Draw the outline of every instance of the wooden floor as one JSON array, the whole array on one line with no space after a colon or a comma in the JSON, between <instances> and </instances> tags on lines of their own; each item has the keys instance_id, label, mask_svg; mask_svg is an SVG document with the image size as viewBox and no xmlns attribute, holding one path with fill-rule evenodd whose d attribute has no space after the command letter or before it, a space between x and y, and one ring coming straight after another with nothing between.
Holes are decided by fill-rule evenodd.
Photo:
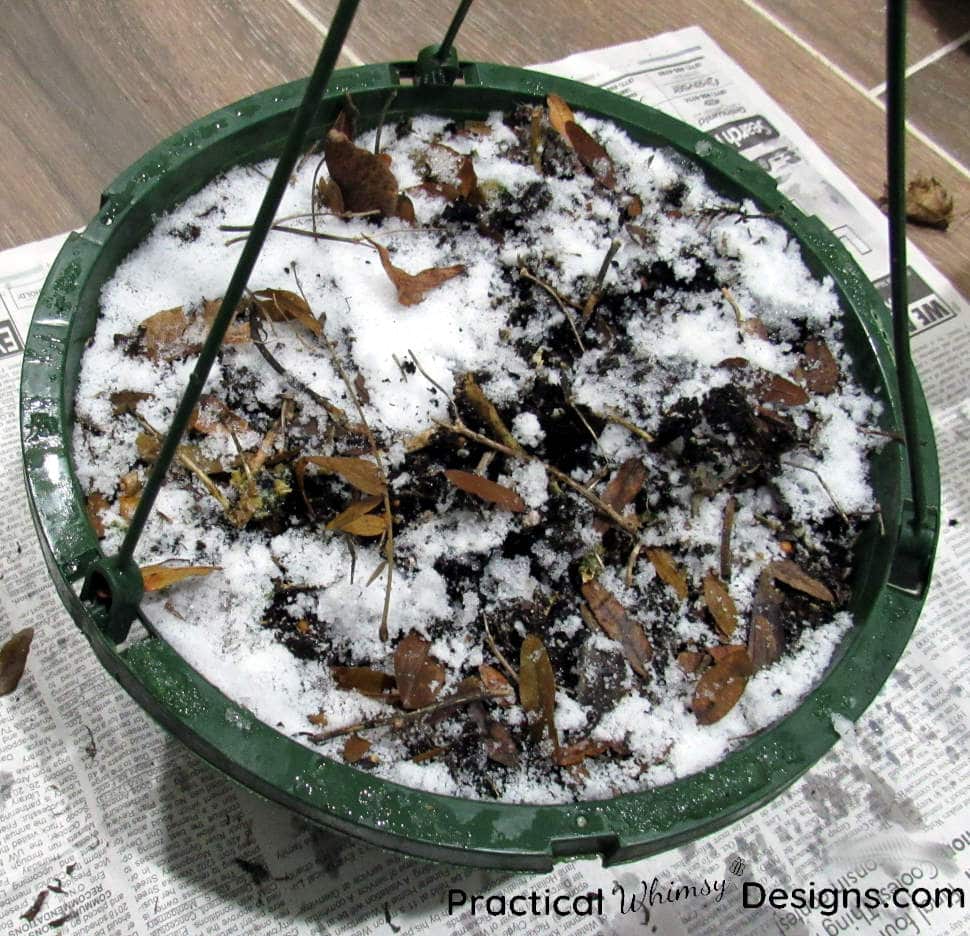
<instances>
[{"instance_id":1,"label":"wooden floor","mask_svg":"<svg viewBox=\"0 0 970 936\"><path fill-rule=\"evenodd\" d=\"M99 193L119 171L167 134L216 108L260 89L308 74L336 0L28 0L0 0L0 119L5 132L0 161L5 193L0 220L0 249L84 224L97 209ZM885 177L883 27L885 2L871 0L681 0L672 4L637 0L476 0L458 40L461 56L518 64L548 61L573 52L641 38L688 25L700 25L781 104L869 196L879 197ZM957 220L947 233L913 228L910 234L965 296L970 293L970 4L961 0L910 0L909 169L936 175L955 196ZM442 37L453 4L434 0L363 0L342 59L343 65L413 56L417 49Z\"/></svg>"}]
</instances>

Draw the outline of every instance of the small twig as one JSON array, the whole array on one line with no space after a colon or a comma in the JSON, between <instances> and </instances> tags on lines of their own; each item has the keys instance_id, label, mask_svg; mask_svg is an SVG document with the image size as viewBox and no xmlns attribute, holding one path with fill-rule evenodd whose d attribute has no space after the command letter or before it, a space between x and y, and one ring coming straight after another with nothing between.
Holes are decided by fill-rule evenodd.
<instances>
[{"instance_id":1,"label":"small twig","mask_svg":"<svg viewBox=\"0 0 970 936\"><path fill-rule=\"evenodd\" d=\"M543 110L540 106L532 107L530 128L529 147L529 160L535 170L539 175L543 174L541 159L539 151L539 145L541 141L542 131L542 118Z\"/></svg>"},{"instance_id":2,"label":"small twig","mask_svg":"<svg viewBox=\"0 0 970 936\"><path fill-rule=\"evenodd\" d=\"M232 428L228 428L229 433L237 452L241 466L248 480L252 482L253 478L253 474L250 468L246 454L240 442L236 433Z\"/></svg>"},{"instance_id":3,"label":"small twig","mask_svg":"<svg viewBox=\"0 0 970 936\"><path fill-rule=\"evenodd\" d=\"M344 411L311 388L297 376L286 369L273 355L266 346L260 319L260 310L257 302L251 302L249 311L250 329L251 339L260 354L273 370L287 381L294 388L304 393L327 412L344 430L349 427L349 421Z\"/></svg>"},{"instance_id":4,"label":"small twig","mask_svg":"<svg viewBox=\"0 0 970 936\"><path fill-rule=\"evenodd\" d=\"M518 677L516 672L502 652L495 641L489 627L487 615L483 615L484 630L486 641L490 649L513 683L518 685Z\"/></svg>"},{"instance_id":5,"label":"small twig","mask_svg":"<svg viewBox=\"0 0 970 936\"><path fill-rule=\"evenodd\" d=\"M279 232L326 240L363 245L363 240L360 236L349 237L312 230L291 227L286 225L274 224L270 229ZM226 241L225 247L246 240L252 226L246 225L220 225L219 230L226 232L241 232L242 236Z\"/></svg>"},{"instance_id":6,"label":"small twig","mask_svg":"<svg viewBox=\"0 0 970 936\"><path fill-rule=\"evenodd\" d=\"M379 155L380 151L380 145L382 132L388 111L390 107L397 95L397 90L393 89L388 95L382 107L379 118L375 136L374 153Z\"/></svg>"},{"instance_id":7,"label":"small twig","mask_svg":"<svg viewBox=\"0 0 970 936\"><path fill-rule=\"evenodd\" d=\"M365 415L360 398L341 363L335 345L327 335L325 330L322 326L320 336L327 348L334 367L344 383L348 393L356 408L377 466L383 486L383 495L386 525L385 556L387 562L385 596L379 630L379 639L386 643L389 638L388 623L394 564L394 541L393 518L387 474L377 442ZM300 294L309 307L308 302L297 272L295 261L291 266L293 276Z\"/></svg>"},{"instance_id":8,"label":"small twig","mask_svg":"<svg viewBox=\"0 0 970 936\"><path fill-rule=\"evenodd\" d=\"M334 738L382 727L403 728L408 724L430 714L455 706L488 699L489 695L483 691L466 694L455 694L420 708L408 711L397 712L392 715L372 718L360 721L354 724L324 732L315 733L309 732L300 732L299 735L315 743L321 743Z\"/></svg>"},{"instance_id":9,"label":"small twig","mask_svg":"<svg viewBox=\"0 0 970 936\"><path fill-rule=\"evenodd\" d=\"M438 425L457 434L478 442L512 458L525 462L535 462L541 465L547 473L577 493L597 510L611 520L613 524L631 536L635 536L637 528L636 522L630 518L623 517L608 504L566 473L531 454L518 452L481 434L469 429L463 425L446 423L439 420L432 420Z\"/></svg>"},{"instance_id":10,"label":"small twig","mask_svg":"<svg viewBox=\"0 0 970 936\"><path fill-rule=\"evenodd\" d=\"M572 394L567 375L561 371L561 377L560 384L563 390L564 398L566 402L589 433L595 446L603 457L608 462L612 462L612 460L603 449L600 443L598 436L582 413L579 409Z\"/></svg>"},{"instance_id":11,"label":"small twig","mask_svg":"<svg viewBox=\"0 0 970 936\"><path fill-rule=\"evenodd\" d=\"M402 376L403 382L406 383L408 382L408 375L402 364L396 355L392 353L392 359L398 368Z\"/></svg>"},{"instance_id":12,"label":"small twig","mask_svg":"<svg viewBox=\"0 0 970 936\"><path fill-rule=\"evenodd\" d=\"M635 567L642 547L641 543L637 541L632 548L627 561L625 572L625 583L628 588L633 588L633 576Z\"/></svg>"},{"instance_id":13,"label":"small twig","mask_svg":"<svg viewBox=\"0 0 970 936\"><path fill-rule=\"evenodd\" d=\"M176 452L176 456L183 466L196 475L209 493L217 500L224 512L228 514L231 509L231 505L229 501L207 473L197 464L184 445L178 445ZM156 429L141 415L136 412L133 414L151 436L160 441L164 438L162 434Z\"/></svg>"},{"instance_id":14,"label":"small twig","mask_svg":"<svg viewBox=\"0 0 970 936\"><path fill-rule=\"evenodd\" d=\"M731 538L734 518L737 507L737 499L732 496L727 499L724 507L722 517L722 525L720 541L719 562L721 579L725 582L729 582L731 578L732 568Z\"/></svg>"},{"instance_id":15,"label":"small twig","mask_svg":"<svg viewBox=\"0 0 970 936\"><path fill-rule=\"evenodd\" d=\"M830 499L837 512L847 525L849 522L848 517L843 509L818 471L812 467L803 465L793 462L781 460L780 464L799 469L812 473L816 478Z\"/></svg>"},{"instance_id":16,"label":"small twig","mask_svg":"<svg viewBox=\"0 0 970 936\"><path fill-rule=\"evenodd\" d=\"M620 239L613 239L598 272L593 288L584 304L581 318L584 323L591 317L602 295L602 288L611 263L621 245Z\"/></svg>"},{"instance_id":17,"label":"small twig","mask_svg":"<svg viewBox=\"0 0 970 936\"><path fill-rule=\"evenodd\" d=\"M424 378L443 394L452 409L456 425L464 427L464 423L461 419L457 406L453 398L444 387L432 378L420 363L412 350L408 348L408 354L415 366Z\"/></svg>"},{"instance_id":18,"label":"small twig","mask_svg":"<svg viewBox=\"0 0 970 936\"><path fill-rule=\"evenodd\" d=\"M587 350L583 342L574 320L567 308L567 301L550 285L546 283L529 272L525 267L519 268L519 275L544 289L556 302L559 306L573 333L581 352L585 353ZM579 308L573 303L569 302L575 308Z\"/></svg>"},{"instance_id":19,"label":"small twig","mask_svg":"<svg viewBox=\"0 0 970 936\"><path fill-rule=\"evenodd\" d=\"M652 435L638 426L609 408L604 414L600 414L593 411L597 417L621 426L640 438L649 443L656 441Z\"/></svg>"},{"instance_id":20,"label":"small twig","mask_svg":"<svg viewBox=\"0 0 970 936\"><path fill-rule=\"evenodd\" d=\"M721 288L722 295L731 307L734 313L737 327L740 333L743 327L744 317L741 309L731 290L725 286Z\"/></svg>"}]
</instances>

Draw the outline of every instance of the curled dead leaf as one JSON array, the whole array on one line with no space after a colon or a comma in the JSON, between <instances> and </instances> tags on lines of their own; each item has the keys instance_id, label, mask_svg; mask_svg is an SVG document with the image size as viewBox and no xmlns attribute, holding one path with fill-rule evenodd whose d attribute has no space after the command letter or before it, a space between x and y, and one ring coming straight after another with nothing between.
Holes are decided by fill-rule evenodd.
<instances>
[{"instance_id":1,"label":"curled dead leaf","mask_svg":"<svg viewBox=\"0 0 970 936\"><path fill-rule=\"evenodd\" d=\"M95 491L88 495L86 502L86 514L98 539L104 538L105 533L105 529L103 521L103 515L109 508L109 503L103 495Z\"/></svg>"},{"instance_id":2,"label":"curled dead leaf","mask_svg":"<svg viewBox=\"0 0 970 936\"><path fill-rule=\"evenodd\" d=\"M445 267L428 268L413 275L392 264L387 248L365 236L364 239L378 251L383 269L396 289L398 301L405 306L417 305L424 299L427 292L442 285L451 279L465 272L465 266L461 264Z\"/></svg>"},{"instance_id":3,"label":"curled dead leaf","mask_svg":"<svg viewBox=\"0 0 970 936\"><path fill-rule=\"evenodd\" d=\"M370 742L356 734L352 734L347 738L341 755L346 763L357 763L367 756L371 746Z\"/></svg>"},{"instance_id":4,"label":"curled dead leaf","mask_svg":"<svg viewBox=\"0 0 970 936\"><path fill-rule=\"evenodd\" d=\"M746 358L735 357L722 360L717 366L752 375L754 395L760 404L774 403L789 406L797 406L807 404L810 398L804 388L782 376L752 365Z\"/></svg>"},{"instance_id":5,"label":"curled dead leaf","mask_svg":"<svg viewBox=\"0 0 970 936\"><path fill-rule=\"evenodd\" d=\"M488 758L509 767L517 766L519 758L519 749L508 729L501 723L493 721L488 724L488 737L485 742L485 748Z\"/></svg>"},{"instance_id":6,"label":"curled dead leaf","mask_svg":"<svg viewBox=\"0 0 970 936\"><path fill-rule=\"evenodd\" d=\"M555 750L559 747L558 733L555 723L555 677L546 647L537 635L527 634L520 648L519 685L520 702L528 717L531 740L537 744L544 734L548 734Z\"/></svg>"},{"instance_id":7,"label":"curled dead leaf","mask_svg":"<svg viewBox=\"0 0 970 936\"><path fill-rule=\"evenodd\" d=\"M378 210L385 217L394 216L397 206L399 186L386 158L356 146L346 134L337 129L330 129L325 140L324 153L329 174L339 187L346 211L356 213Z\"/></svg>"},{"instance_id":8,"label":"curled dead leaf","mask_svg":"<svg viewBox=\"0 0 970 936\"><path fill-rule=\"evenodd\" d=\"M172 567L159 564L145 566L140 568L145 591L150 592L157 591L188 578L206 576L215 571L219 571L222 567L212 566L186 566Z\"/></svg>"},{"instance_id":9,"label":"curled dead leaf","mask_svg":"<svg viewBox=\"0 0 970 936\"><path fill-rule=\"evenodd\" d=\"M370 698L386 699L395 692L397 685L393 675L367 667L351 667L335 666L331 668L331 673L337 685L340 689L357 692Z\"/></svg>"},{"instance_id":10,"label":"curled dead leaf","mask_svg":"<svg viewBox=\"0 0 970 936\"><path fill-rule=\"evenodd\" d=\"M812 339L805 343L802 364L795 370L795 376L802 381L810 392L819 395L829 395L837 389L840 376L840 370L837 361L825 342L820 339Z\"/></svg>"},{"instance_id":11,"label":"curled dead leaf","mask_svg":"<svg viewBox=\"0 0 970 936\"><path fill-rule=\"evenodd\" d=\"M370 513L383 503L383 497L379 495L372 495L352 503L335 517L326 525L326 529L341 531L345 529L346 525Z\"/></svg>"},{"instance_id":12,"label":"curled dead leaf","mask_svg":"<svg viewBox=\"0 0 970 936\"><path fill-rule=\"evenodd\" d=\"M154 361L176 359L188 353L180 340L189 326L189 320L182 306L160 311L150 316L139 325L139 332L142 345L148 357Z\"/></svg>"},{"instance_id":13,"label":"curled dead leaf","mask_svg":"<svg viewBox=\"0 0 970 936\"><path fill-rule=\"evenodd\" d=\"M453 469L444 471L445 476L449 483L463 491L510 512L519 513L526 511L527 505L516 491L471 472Z\"/></svg>"},{"instance_id":14,"label":"curled dead leaf","mask_svg":"<svg viewBox=\"0 0 970 936\"><path fill-rule=\"evenodd\" d=\"M737 626L737 611L736 606L726 587L712 571L707 571L703 581L703 593L705 603L713 618L718 631L726 638L731 638Z\"/></svg>"},{"instance_id":15,"label":"curled dead leaf","mask_svg":"<svg viewBox=\"0 0 970 936\"><path fill-rule=\"evenodd\" d=\"M952 221L954 212L954 201L952 196L941 182L934 177L918 174L910 180L907 186L905 199L907 220L920 225L946 230ZM888 207L888 186L880 200L880 205L885 211Z\"/></svg>"},{"instance_id":16,"label":"curled dead leaf","mask_svg":"<svg viewBox=\"0 0 970 936\"><path fill-rule=\"evenodd\" d=\"M629 615L613 594L594 579L583 583L581 591L597 624L607 635L621 645L624 655L633 670L644 679L650 678L650 671L647 666L653 655L653 648L640 623Z\"/></svg>"},{"instance_id":17,"label":"curled dead leaf","mask_svg":"<svg viewBox=\"0 0 970 936\"><path fill-rule=\"evenodd\" d=\"M647 477L646 469L640 459L636 457L632 457L621 464L617 471L608 483L601 499L621 514L626 507L633 502L642 489ZM603 534L611 526L610 522L599 516L594 521L594 528L597 533Z\"/></svg>"},{"instance_id":18,"label":"curled dead leaf","mask_svg":"<svg viewBox=\"0 0 970 936\"><path fill-rule=\"evenodd\" d=\"M0 648L0 697L7 695L15 691L21 681L25 668L35 629L29 627L14 633Z\"/></svg>"},{"instance_id":19,"label":"curled dead leaf","mask_svg":"<svg viewBox=\"0 0 970 936\"><path fill-rule=\"evenodd\" d=\"M646 549L646 555L656 571L659 578L666 584L671 587L682 601L688 598L688 583L684 573L667 550L656 547Z\"/></svg>"},{"instance_id":20,"label":"curled dead leaf","mask_svg":"<svg viewBox=\"0 0 970 936\"><path fill-rule=\"evenodd\" d=\"M394 653L394 667L401 703L405 709L415 709L424 707L434 702L444 685L446 676L444 668L438 663L429 657L430 643L414 631L410 631L397 646Z\"/></svg>"},{"instance_id":21,"label":"curled dead leaf","mask_svg":"<svg viewBox=\"0 0 970 936\"><path fill-rule=\"evenodd\" d=\"M140 473L136 470L127 473L120 479L119 484L118 510L123 519L130 520L133 516L141 495L142 483Z\"/></svg>"},{"instance_id":22,"label":"curled dead leaf","mask_svg":"<svg viewBox=\"0 0 970 936\"><path fill-rule=\"evenodd\" d=\"M510 705L515 700L515 689L506 677L497 669L487 664L480 664L479 669L479 674L484 691L489 697L503 705Z\"/></svg>"},{"instance_id":23,"label":"curled dead leaf","mask_svg":"<svg viewBox=\"0 0 970 936\"><path fill-rule=\"evenodd\" d=\"M764 570L773 580L782 582L790 587L819 600L832 603L836 598L826 585L809 575L791 559L784 559L770 563Z\"/></svg>"},{"instance_id":24,"label":"curled dead leaf","mask_svg":"<svg viewBox=\"0 0 970 936\"><path fill-rule=\"evenodd\" d=\"M277 289L263 289L253 293L254 298L261 311L271 320L275 322L289 322L294 321L303 325L316 336L320 336L322 332L322 326L313 314L311 309L303 297L287 290Z\"/></svg>"},{"instance_id":25,"label":"curled dead leaf","mask_svg":"<svg viewBox=\"0 0 970 936\"><path fill-rule=\"evenodd\" d=\"M383 495L385 487L380 471L376 464L361 458L342 456L302 456L294 462L294 473L298 483L302 487L307 466L313 464L326 473L337 475L353 487L368 495Z\"/></svg>"},{"instance_id":26,"label":"curled dead leaf","mask_svg":"<svg viewBox=\"0 0 970 936\"><path fill-rule=\"evenodd\" d=\"M547 104L550 124L557 133L566 138L566 125L570 122L575 122L575 118L571 109L564 99L555 93L547 95Z\"/></svg>"},{"instance_id":27,"label":"curled dead leaf","mask_svg":"<svg viewBox=\"0 0 970 936\"><path fill-rule=\"evenodd\" d=\"M249 427L247 420L235 413L223 402L215 396L210 394L202 398L191 416L190 428L207 435L227 434L231 432L240 433L248 431Z\"/></svg>"},{"instance_id":28,"label":"curled dead leaf","mask_svg":"<svg viewBox=\"0 0 970 936\"><path fill-rule=\"evenodd\" d=\"M616 184L613 161L604 147L584 129L574 122L566 122L566 137L583 165L594 178L607 189L614 189Z\"/></svg>"},{"instance_id":29,"label":"curled dead leaf","mask_svg":"<svg viewBox=\"0 0 970 936\"><path fill-rule=\"evenodd\" d=\"M696 721L702 725L714 724L727 715L739 700L753 671L752 664L745 647L735 645L726 647L714 647L708 651L715 659L715 664L703 673L695 689L692 706Z\"/></svg>"},{"instance_id":30,"label":"curled dead leaf","mask_svg":"<svg viewBox=\"0 0 970 936\"><path fill-rule=\"evenodd\" d=\"M341 190L337 182L329 178L319 178L315 196L317 206L327 209L337 215L343 215L346 210Z\"/></svg>"},{"instance_id":31,"label":"curled dead leaf","mask_svg":"<svg viewBox=\"0 0 970 936\"><path fill-rule=\"evenodd\" d=\"M112 405L112 409L113 415L118 416L135 412L139 403L144 400L152 398L153 395L149 393L129 390L122 390L110 394L109 398Z\"/></svg>"}]
</instances>

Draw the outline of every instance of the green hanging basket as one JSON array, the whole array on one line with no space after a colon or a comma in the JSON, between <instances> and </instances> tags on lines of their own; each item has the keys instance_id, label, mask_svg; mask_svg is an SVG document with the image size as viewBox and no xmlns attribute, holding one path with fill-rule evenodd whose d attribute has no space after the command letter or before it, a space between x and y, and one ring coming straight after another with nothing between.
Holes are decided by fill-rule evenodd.
<instances>
[{"instance_id":1,"label":"green hanging basket","mask_svg":"<svg viewBox=\"0 0 970 936\"><path fill-rule=\"evenodd\" d=\"M255 719L195 672L161 639L153 635L118 650L119 637L96 605L79 597L78 585L95 562L104 562L72 464L73 399L84 345L95 329L101 289L123 259L151 231L154 219L228 168L278 155L307 83L300 81L262 92L195 122L151 151L116 179L102 197L102 208L83 233L69 236L38 299L24 355L21 412L24 461L31 507L48 567L63 601L107 670L150 715L212 766L237 782L313 821L383 847L430 859L504 869L545 870L559 857L601 857L609 864L644 857L707 835L767 803L813 765L836 741L832 715L856 719L875 697L907 644L923 604L938 533L939 475L930 422L922 395L917 393L915 418L922 442L917 446L886 445L872 458L872 478L883 522L871 521L859 541L849 609L856 620L822 682L789 717L753 738L715 767L666 786L602 801L554 806L512 805L459 799L409 789L321 756ZM415 63L375 65L335 72L310 129L314 139L323 134L350 93L364 128L376 126L391 91L396 92L387 121L425 112L465 121L558 94L576 109L611 120L644 145L672 147L699 163L713 187L731 199L752 198L790 230L814 274L833 278L843 307L845 339L857 381L884 404L884 430L900 433L903 423L890 337L891 321L882 300L836 238L779 194L772 179L732 150L677 120L623 97L560 78L502 65L454 62L455 84L415 83ZM913 519L909 457L927 492L929 508L920 526ZM139 596L118 588L114 600L136 606Z\"/></svg>"}]
</instances>

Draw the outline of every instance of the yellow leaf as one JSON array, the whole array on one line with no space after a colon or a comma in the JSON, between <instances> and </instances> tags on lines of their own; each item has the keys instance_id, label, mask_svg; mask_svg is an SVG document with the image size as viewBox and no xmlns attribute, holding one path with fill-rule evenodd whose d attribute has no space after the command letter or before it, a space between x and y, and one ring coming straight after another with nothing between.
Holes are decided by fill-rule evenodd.
<instances>
[{"instance_id":1,"label":"yellow leaf","mask_svg":"<svg viewBox=\"0 0 970 936\"><path fill-rule=\"evenodd\" d=\"M653 565L659 577L669 586L673 589L681 600L686 600L688 593L688 584L685 576L668 551L661 548L650 548L646 550L648 558Z\"/></svg>"},{"instance_id":2,"label":"yellow leaf","mask_svg":"<svg viewBox=\"0 0 970 936\"><path fill-rule=\"evenodd\" d=\"M195 567L191 566L171 567L163 565L151 565L140 568L145 590L150 592L160 590L187 578L206 576L215 571L219 571L222 567L210 566L201 566Z\"/></svg>"},{"instance_id":3,"label":"yellow leaf","mask_svg":"<svg viewBox=\"0 0 970 936\"><path fill-rule=\"evenodd\" d=\"M570 107L559 95L553 94L547 95L547 102L550 124L562 137L566 138L567 133L566 128L567 123L576 121L574 115Z\"/></svg>"},{"instance_id":4,"label":"yellow leaf","mask_svg":"<svg viewBox=\"0 0 970 936\"><path fill-rule=\"evenodd\" d=\"M559 740L554 718L555 712L555 678L548 653L541 639L535 635L529 633L523 641L520 651L519 684L520 702L528 717L531 737L534 743L540 741L543 734L547 732L555 750L559 749Z\"/></svg>"},{"instance_id":5,"label":"yellow leaf","mask_svg":"<svg viewBox=\"0 0 970 936\"><path fill-rule=\"evenodd\" d=\"M737 626L737 612L735 604L723 583L712 571L707 571L703 581L703 590L705 603L710 611L719 632L726 637L731 638Z\"/></svg>"}]
</instances>

